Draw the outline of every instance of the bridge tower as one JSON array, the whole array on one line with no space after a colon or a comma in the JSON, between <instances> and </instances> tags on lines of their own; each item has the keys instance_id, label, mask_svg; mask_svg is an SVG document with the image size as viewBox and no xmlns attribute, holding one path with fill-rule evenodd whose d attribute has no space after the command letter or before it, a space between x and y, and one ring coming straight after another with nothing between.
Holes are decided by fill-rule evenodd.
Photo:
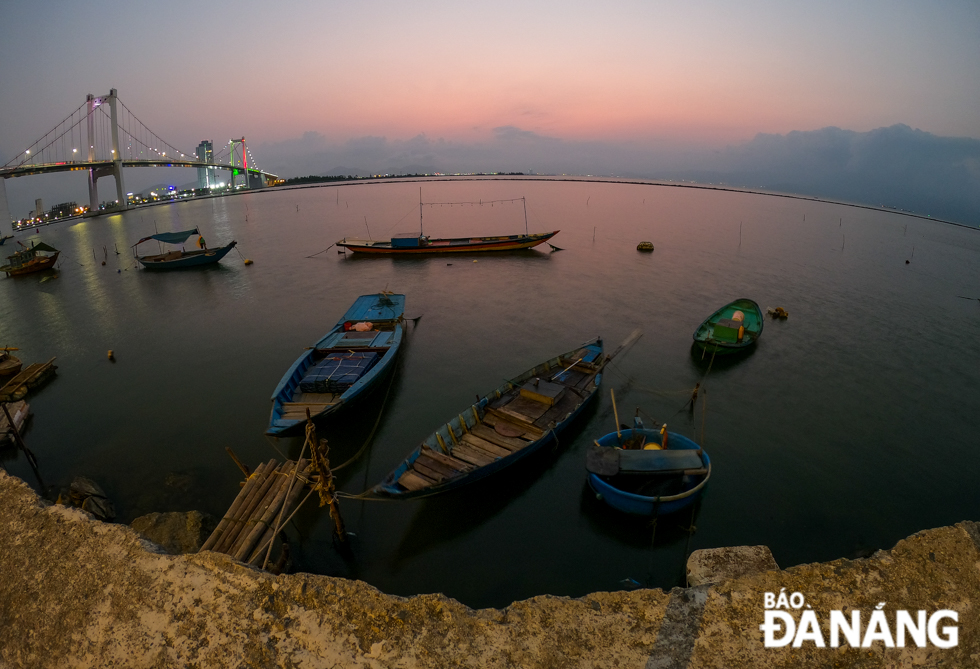
<instances>
[{"instance_id":1,"label":"bridge tower","mask_svg":"<svg viewBox=\"0 0 980 669\"><path fill-rule=\"evenodd\" d=\"M110 117L112 153L111 158L112 165L98 168L90 168L89 175L90 214L95 215L99 210L99 201L97 181L101 176L113 175L116 184L117 198L121 210L128 209L128 201L126 197L122 171L122 155L119 149L117 103L117 90L113 88L108 95L97 97L89 93L86 98L88 108L87 112L88 162L95 162L96 158L95 142L94 111L101 104L108 103L110 107Z\"/></svg>"}]
</instances>

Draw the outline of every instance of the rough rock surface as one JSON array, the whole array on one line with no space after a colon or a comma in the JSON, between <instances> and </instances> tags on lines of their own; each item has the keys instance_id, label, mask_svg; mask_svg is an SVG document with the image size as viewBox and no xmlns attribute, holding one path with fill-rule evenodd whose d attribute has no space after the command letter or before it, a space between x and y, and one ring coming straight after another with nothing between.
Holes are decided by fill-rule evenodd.
<instances>
[{"instance_id":1,"label":"rough rock surface","mask_svg":"<svg viewBox=\"0 0 980 669\"><path fill-rule=\"evenodd\" d=\"M213 516L196 511L184 512L151 513L137 518L131 523L131 527L139 533L141 537L158 545L171 554L181 554L196 553L214 530L218 522Z\"/></svg>"},{"instance_id":2,"label":"rough rock surface","mask_svg":"<svg viewBox=\"0 0 980 669\"><path fill-rule=\"evenodd\" d=\"M592 594L579 599L541 596L501 609L473 610L441 595L389 596L362 582L305 574L274 576L245 566L219 554L165 555L127 526L97 522L81 510L44 504L23 481L0 473L0 667L500 667L782 667L977 666L980 661L980 625L976 604L980 590L980 529L974 522L921 532L868 559L806 565L668 593L657 590ZM764 592L801 591L816 611L853 607L868 611L884 601L888 610L950 608L959 612L960 643L956 648L883 648L879 641L870 648L763 648L760 630Z\"/></svg>"},{"instance_id":3,"label":"rough rock surface","mask_svg":"<svg viewBox=\"0 0 980 669\"><path fill-rule=\"evenodd\" d=\"M779 568L768 546L738 546L719 548L694 550L687 560L687 581L689 586L694 586L723 581L768 571L778 571Z\"/></svg>"}]
</instances>

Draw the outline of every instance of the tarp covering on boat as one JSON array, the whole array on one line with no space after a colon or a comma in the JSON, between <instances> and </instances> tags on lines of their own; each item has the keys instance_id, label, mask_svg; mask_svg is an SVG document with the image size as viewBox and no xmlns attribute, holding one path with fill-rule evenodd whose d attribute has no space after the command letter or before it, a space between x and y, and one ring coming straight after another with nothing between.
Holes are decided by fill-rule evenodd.
<instances>
[{"instance_id":1,"label":"tarp covering on boat","mask_svg":"<svg viewBox=\"0 0 980 669\"><path fill-rule=\"evenodd\" d=\"M58 252L58 250L42 242L40 242L35 244L32 248L36 251L41 251L45 252L54 253Z\"/></svg>"},{"instance_id":2,"label":"tarp covering on boat","mask_svg":"<svg viewBox=\"0 0 980 669\"><path fill-rule=\"evenodd\" d=\"M404 314L405 296L401 294L379 293L360 296L345 314L341 322L346 321L356 322L361 321L371 321L397 319Z\"/></svg>"},{"instance_id":3,"label":"tarp covering on boat","mask_svg":"<svg viewBox=\"0 0 980 669\"><path fill-rule=\"evenodd\" d=\"M149 240L155 240L170 244L179 244L185 242L190 236L200 234L196 228L191 230L185 231L166 233L160 233L140 239L133 247Z\"/></svg>"},{"instance_id":4,"label":"tarp covering on boat","mask_svg":"<svg viewBox=\"0 0 980 669\"><path fill-rule=\"evenodd\" d=\"M376 352L333 353L309 369L299 384L302 392L315 393L336 393L345 391L373 367L380 355Z\"/></svg>"}]
</instances>

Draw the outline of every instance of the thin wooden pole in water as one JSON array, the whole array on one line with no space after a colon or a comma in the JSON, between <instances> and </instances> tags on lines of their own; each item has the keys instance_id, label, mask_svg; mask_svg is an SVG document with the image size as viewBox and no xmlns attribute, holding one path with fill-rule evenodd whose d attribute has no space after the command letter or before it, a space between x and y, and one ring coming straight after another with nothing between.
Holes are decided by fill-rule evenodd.
<instances>
[{"instance_id":1,"label":"thin wooden pole in water","mask_svg":"<svg viewBox=\"0 0 980 669\"><path fill-rule=\"evenodd\" d=\"M619 425L618 413L615 400L614 391L612 388L610 390L616 426L617 438L621 440L621 431Z\"/></svg>"},{"instance_id":2,"label":"thin wooden pole in water","mask_svg":"<svg viewBox=\"0 0 980 669\"><path fill-rule=\"evenodd\" d=\"M0 405L7 420L15 440L18 446L24 453L28 461L32 468L42 490L45 491L45 486L40 475L36 459L33 453L28 449L21 436L19 431L10 414L7 407L7 403L3 402Z\"/></svg>"}]
</instances>

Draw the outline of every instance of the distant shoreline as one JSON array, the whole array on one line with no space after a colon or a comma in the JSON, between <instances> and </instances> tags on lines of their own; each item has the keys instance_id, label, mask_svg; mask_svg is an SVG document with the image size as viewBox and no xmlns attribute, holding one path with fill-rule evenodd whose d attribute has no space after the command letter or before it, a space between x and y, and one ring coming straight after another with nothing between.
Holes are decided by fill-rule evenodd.
<instances>
[{"instance_id":1,"label":"distant shoreline","mask_svg":"<svg viewBox=\"0 0 980 669\"><path fill-rule=\"evenodd\" d=\"M691 182L680 183L667 181L626 179L611 177L579 177L568 175L555 176L535 175L516 176L512 175L454 175L452 176L425 176L369 178L296 185L287 185L277 186L261 190L287 190L348 185L374 184L396 181L400 183L411 183L437 181L541 181L591 183L610 183L628 185L640 185L720 191L777 197L839 205L906 216L953 225L973 230L980 230L980 226L974 226L963 223L883 206L877 206L805 195L720 185L702 184Z\"/></svg>"}]
</instances>

